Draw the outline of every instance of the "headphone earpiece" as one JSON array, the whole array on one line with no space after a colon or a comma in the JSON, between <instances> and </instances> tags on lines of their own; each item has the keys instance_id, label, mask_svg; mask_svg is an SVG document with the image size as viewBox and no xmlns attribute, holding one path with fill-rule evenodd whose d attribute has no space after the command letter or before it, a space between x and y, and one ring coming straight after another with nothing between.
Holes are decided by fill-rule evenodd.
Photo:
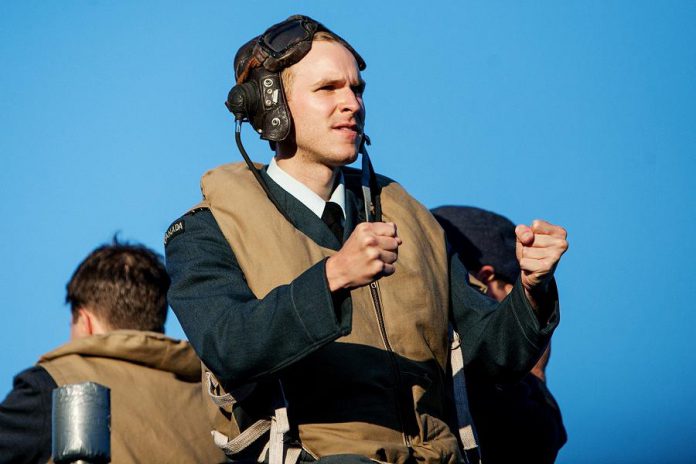
<instances>
[{"instance_id":1,"label":"headphone earpiece","mask_svg":"<svg viewBox=\"0 0 696 464\"><path fill-rule=\"evenodd\" d=\"M279 73L272 73L260 67L251 72L248 80L233 87L228 94L225 104L230 112L234 114L236 120L248 120L252 126L260 135L262 139L276 142L284 140L290 134L291 120L282 86L282 82Z\"/></svg>"},{"instance_id":2,"label":"headphone earpiece","mask_svg":"<svg viewBox=\"0 0 696 464\"><path fill-rule=\"evenodd\" d=\"M229 111L234 114L236 120L250 120L255 108L258 106L258 94L253 83L249 82L247 82L236 85L229 91L227 100L225 104Z\"/></svg>"}]
</instances>

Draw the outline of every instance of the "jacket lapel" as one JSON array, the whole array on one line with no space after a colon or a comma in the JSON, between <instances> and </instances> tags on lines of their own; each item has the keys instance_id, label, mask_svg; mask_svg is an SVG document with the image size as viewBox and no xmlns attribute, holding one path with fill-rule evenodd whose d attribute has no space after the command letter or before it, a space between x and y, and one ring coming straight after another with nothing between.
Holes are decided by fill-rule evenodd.
<instances>
[{"instance_id":1,"label":"jacket lapel","mask_svg":"<svg viewBox=\"0 0 696 464\"><path fill-rule=\"evenodd\" d=\"M265 167L261 172L262 177L267 184L271 193L293 222L296 228L306 235L316 243L323 247L338 250L341 245L325 223L308 208L293 196L288 193L268 176Z\"/></svg>"}]
</instances>

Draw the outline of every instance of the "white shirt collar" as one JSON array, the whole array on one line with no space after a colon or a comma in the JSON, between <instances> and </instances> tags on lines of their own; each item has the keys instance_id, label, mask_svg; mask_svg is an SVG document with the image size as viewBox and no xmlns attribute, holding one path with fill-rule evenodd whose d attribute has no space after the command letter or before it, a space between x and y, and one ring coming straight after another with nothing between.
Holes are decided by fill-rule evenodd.
<instances>
[{"instance_id":1,"label":"white shirt collar","mask_svg":"<svg viewBox=\"0 0 696 464\"><path fill-rule=\"evenodd\" d=\"M318 195L305 185L280 168L277 164L275 158L272 158L267 170L268 176L282 188L291 195L307 207L319 217L321 218L325 207L326 202ZM345 219L345 187L343 175L341 171L338 184L332 193L329 201L340 205Z\"/></svg>"}]
</instances>

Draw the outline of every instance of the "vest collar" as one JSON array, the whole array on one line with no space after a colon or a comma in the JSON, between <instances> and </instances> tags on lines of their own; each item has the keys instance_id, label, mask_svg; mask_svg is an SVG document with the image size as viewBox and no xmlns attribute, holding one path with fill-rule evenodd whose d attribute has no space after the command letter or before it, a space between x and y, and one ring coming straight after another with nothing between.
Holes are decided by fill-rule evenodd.
<instances>
[{"instance_id":1,"label":"vest collar","mask_svg":"<svg viewBox=\"0 0 696 464\"><path fill-rule=\"evenodd\" d=\"M105 357L138 363L159 370L171 372L183 378L194 380L200 379L200 362L188 342L170 338L161 333L131 330L119 330L106 333L73 340L42 356L38 362L48 361L64 356L75 354L79 355Z\"/></svg>"}]
</instances>

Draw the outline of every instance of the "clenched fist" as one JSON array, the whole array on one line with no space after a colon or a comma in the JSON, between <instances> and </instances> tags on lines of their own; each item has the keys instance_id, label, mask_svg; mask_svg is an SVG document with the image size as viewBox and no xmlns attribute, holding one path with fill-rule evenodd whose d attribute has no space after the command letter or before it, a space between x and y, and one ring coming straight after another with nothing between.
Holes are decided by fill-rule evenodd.
<instances>
[{"instance_id":1,"label":"clenched fist","mask_svg":"<svg viewBox=\"0 0 696 464\"><path fill-rule=\"evenodd\" d=\"M533 220L531 227L524 225L518 225L515 230L517 239L516 246L516 254L521 270L521 283L529 296L545 292L561 257L568 248L566 229L541 220Z\"/></svg>"},{"instance_id":2,"label":"clenched fist","mask_svg":"<svg viewBox=\"0 0 696 464\"><path fill-rule=\"evenodd\" d=\"M394 264L398 257L398 248L403 241L397 236L397 229L394 223L376 222L372 223L360 223L355 229L339 251L326 261L326 273L330 291L335 291L341 289L351 289L367 285L382 276L388 276L395 272Z\"/></svg>"}]
</instances>

